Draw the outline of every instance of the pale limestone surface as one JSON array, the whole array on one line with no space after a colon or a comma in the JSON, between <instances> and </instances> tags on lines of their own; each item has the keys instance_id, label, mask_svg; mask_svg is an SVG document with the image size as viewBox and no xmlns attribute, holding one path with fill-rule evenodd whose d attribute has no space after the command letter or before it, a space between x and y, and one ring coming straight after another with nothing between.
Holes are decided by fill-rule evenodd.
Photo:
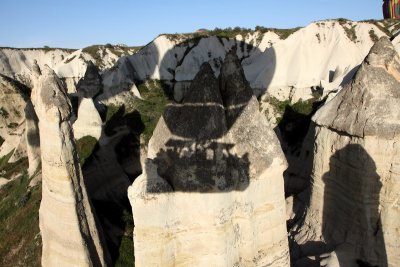
<instances>
[{"instance_id":1,"label":"pale limestone surface","mask_svg":"<svg viewBox=\"0 0 400 267\"><path fill-rule=\"evenodd\" d=\"M77 120L73 124L74 135L77 140L85 136L91 136L99 140L102 133L102 121L100 116L91 98L82 98L79 103Z\"/></svg>"},{"instance_id":2,"label":"pale limestone surface","mask_svg":"<svg viewBox=\"0 0 400 267\"><path fill-rule=\"evenodd\" d=\"M370 30L378 37L387 35L373 24L369 23L348 21L344 23L334 20L327 20L312 23L290 35L287 39L278 41L270 48L266 49L264 53L248 59L253 62L244 68L247 78L252 88L266 89L269 94L281 100L288 100L290 95L294 103L301 99L305 100L312 98L311 87L323 85L326 91L334 89L343 81L349 81L347 75L361 63L374 43L370 36ZM355 35L355 39L350 39L346 30L353 28ZM343 71L332 78L332 75L338 67Z\"/></svg>"},{"instance_id":3,"label":"pale limestone surface","mask_svg":"<svg viewBox=\"0 0 400 267\"><path fill-rule=\"evenodd\" d=\"M138 177L128 191L135 223L134 235L135 255L135 266L278 266L289 266L289 257L285 218L286 214L282 174L287 165L277 139L264 116L258 110L258 103L246 81L238 59L231 53L226 56L219 81L215 78L212 68L207 64L202 66L182 104L170 104L159 122L149 143L148 158L145 163L144 173Z\"/></svg>"},{"instance_id":4,"label":"pale limestone surface","mask_svg":"<svg viewBox=\"0 0 400 267\"><path fill-rule=\"evenodd\" d=\"M35 104L35 110L39 119L42 168L42 199L39 212L39 224L43 243L42 252L42 266L107 266L108 260L107 252L103 248L101 230L96 225L95 216L86 192L75 147L73 132L69 120L71 113L71 106L64 87L58 77L49 67L45 66L42 72L33 73L34 86L32 94L32 100Z\"/></svg>"},{"instance_id":5,"label":"pale limestone surface","mask_svg":"<svg viewBox=\"0 0 400 267\"><path fill-rule=\"evenodd\" d=\"M323 261L330 266L356 266L357 261L362 262L368 266L400 266L400 203L399 148L400 130L400 58L388 39L382 38L371 50L356 75L354 80L348 85L334 98L317 112L313 119L316 124L315 129L314 160L312 174L312 191L310 203L303 223L300 228L292 230L299 233L295 236L304 257L334 251Z\"/></svg>"},{"instance_id":6,"label":"pale limestone surface","mask_svg":"<svg viewBox=\"0 0 400 267\"><path fill-rule=\"evenodd\" d=\"M15 162L21 158L26 156L26 145L24 133L25 131L25 122L24 109L28 101L25 89L27 88L15 81L5 76L0 75L0 136L4 139L4 143L0 147L0 157L2 157L14 150L13 154L10 160L11 162Z\"/></svg>"}]
</instances>

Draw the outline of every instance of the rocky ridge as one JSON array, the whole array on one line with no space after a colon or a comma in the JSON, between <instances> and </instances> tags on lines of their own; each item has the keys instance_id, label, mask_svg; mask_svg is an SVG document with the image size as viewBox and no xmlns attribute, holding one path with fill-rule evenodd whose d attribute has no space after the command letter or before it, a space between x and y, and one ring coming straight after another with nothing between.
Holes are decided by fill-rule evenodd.
<instances>
[{"instance_id":1,"label":"rocky ridge","mask_svg":"<svg viewBox=\"0 0 400 267\"><path fill-rule=\"evenodd\" d=\"M357 72L353 81L346 86L338 95L320 109L313 118L315 125L314 134L314 158L312 174L311 200L307 208L304 222L292 230L299 247L295 252L310 257L324 253L322 263L328 266L354 266L358 263L362 266L398 266L400 262L398 250L399 238L399 204L398 159L399 118L400 58L388 38L382 38L373 47ZM303 258L297 266L315 266L310 262L306 263Z\"/></svg>"},{"instance_id":2,"label":"rocky ridge","mask_svg":"<svg viewBox=\"0 0 400 267\"><path fill-rule=\"evenodd\" d=\"M96 223L94 212L87 194L76 151L74 138L71 125L69 121L71 114L71 105L65 89L53 70L46 66L42 70L36 65L33 69L32 77L33 83L32 99L36 113L39 119L40 144L42 167L42 198L39 213L39 224L43 243L42 254L42 266L107 266L108 260L107 250L103 250L102 232Z\"/></svg>"},{"instance_id":3,"label":"rocky ridge","mask_svg":"<svg viewBox=\"0 0 400 267\"><path fill-rule=\"evenodd\" d=\"M181 104L170 104L159 122L150 141L144 173L138 177L128 191L135 223L134 237L136 266L174 266L178 264L186 266L267 266L289 266L286 231L282 173L287 165L276 137L266 120L258 110L258 103L246 81L238 59L233 52L226 56L217 81L209 64L205 63L193 82L189 92Z\"/></svg>"}]
</instances>

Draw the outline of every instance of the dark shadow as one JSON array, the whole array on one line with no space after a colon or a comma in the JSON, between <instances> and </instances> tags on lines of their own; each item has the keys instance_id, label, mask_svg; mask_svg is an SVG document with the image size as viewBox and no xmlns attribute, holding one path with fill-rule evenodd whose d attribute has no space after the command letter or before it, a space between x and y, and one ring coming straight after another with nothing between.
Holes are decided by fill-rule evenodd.
<instances>
[{"instance_id":1,"label":"dark shadow","mask_svg":"<svg viewBox=\"0 0 400 267\"><path fill-rule=\"evenodd\" d=\"M127 228L126 214L131 216L131 209L127 195L127 190L135 178L141 173L140 158L140 136L144 128L140 115L137 111L127 112L124 105L120 106L116 111L108 111L113 115L107 119L107 111L110 107L95 102L95 105L104 123L101 136L95 145L91 155L85 159L84 163L81 167L87 192L95 210L100 225L104 234L105 242L113 264L118 260L122 240L126 234ZM75 116L77 117L80 103L83 98L94 98L102 92L101 79L97 67L89 63L84 78L78 81L77 86L77 92L70 95L70 97Z\"/></svg>"},{"instance_id":2,"label":"dark shadow","mask_svg":"<svg viewBox=\"0 0 400 267\"><path fill-rule=\"evenodd\" d=\"M248 83L234 48L226 56L220 70L220 76L216 78L212 66L208 63L203 64L180 103L172 103L168 105L163 115L163 120L172 135L163 145L158 152L154 161L157 166L158 175L170 186L165 192L190 192L213 193L232 191L243 191L248 187L250 179L250 163L247 154L240 156L235 153L235 144L222 141L226 136L253 96L253 92ZM148 193L163 193L163 187L155 187L149 184Z\"/></svg>"},{"instance_id":3,"label":"dark shadow","mask_svg":"<svg viewBox=\"0 0 400 267\"><path fill-rule=\"evenodd\" d=\"M359 66L356 66L346 74L342 81L340 85L343 87L345 85L354 78L354 77L356 73L360 67L362 65L357 65Z\"/></svg>"},{"instance_id":4,"label":"dark shadow","mask_svg":"<svg viewBox=\"0 0 400 267\"><path fill-rule=\"evenodd\" d=\"M39 121L33 106L31 100L27 100L26 106L25 109L25 118L30 126L26 128L27 134L26 136L27 138L27 143L31 146L35 148L39 148L40 146L39 128L38 125Z\"/></svg>"},{"instance_id":5,"label":"dark shadow","mask_svg":"<svg viewBox=\"0 0 400 267\"><path fill-rule=\"evenodd\" d=\"M285 196L297 195L310 186L310 177L313 159L314 133L315 124L312 121L312 117L321 106L325 103L325 99L320 101L310 102L311 110L308 114L301 113L297 111L290 105L286 106L283 116L276 129L280 142L288 163L288 169L284 172L285 186Z\"/></svg>"},{"instance_id":6,"label":"dark shadow","mask_svg":"<svg viewBox=\"0 0 400 267\"><path fill-rule=\"evenodd\" d=\"M235 145L215 142L207 143L199 143L176 140L170 140L166 143L167 151L161 150L157 153L155 161L158 167L158 173L171 187L172 191L211 193L234 191L243 191L249 186L249 169L250 163L246 154L242 157L237 156L230 151ZM159 192L150 192L153 193L161 193ZM184 156L180 155L187 154Z\"/></svg>"},{"instance_id":7,"label":"dark shadow","mask_svg":"<svg viewBox=\"0 0 400 267\"><path fill-rule=\"evenodd\" d=\"M334 247L341 267L342 266L372 266L387 267L387 259L379 209L379 197L382 186L379 176L376 171L376 166L373 160L360 144L350 144L335 153L330 159L330 171L325 174L322 179L325 184L322 231L323 237L327 244ZM340 248L345 245L347 249Z\"/></svg>"},{"instance_id":8,"label":"dark shadow","mask_svg":"<svg viewBox=\"0 0 400 267\"><path fill-rule=\"evenodd\" d=\"M92 201L101 225L103 229L108 250L111 256L112 262L116 262L119 256L119 252L122 240L126 232L127 223L123 216L126 213L131 215L131 209L128 198L126 193L128 188L137 176L141 174L140 157L140 141L139 137L144 128L140 115L137 111L126 113L124 106L121 106L107 122L105 123L103 133L92 154L85 162L82 168L88 193Z\"/></svg>"},{"instance_id":9,"label":"dark shadow","mask_svg":"<svg viewBox=\"0 0 400 267\"><path fill-rule=\"evenodd\" d=\"M181 105L173 101L176 84L189 82L178 77L176 70L184 65L184 60L206 36L193 36L195 37L176 42L177 49L168 50L162 59L159 58L161 52L154 43L148 44L138 53L121 59L110 69L103 72L101 78L105 89L93 96L96 107L100 110L104 109L97 103L131 90L134 83L138 86L152 78L148 75L159 69L162 87L166 96L171 100L172 104L167 107L163 117L174 137L165 141L165 148L158 151L155 161L159 166L159 172L174 191L193 192L223 192L235 190L245 190L249 183L249 161L246 154L239 156L234 153L234 145L221 140L247 105L252 96L252 92L246 81L242 88L234 88L236 92L227 93L234 82L228 78L217 80L215 76L222 66L223 58L216 56L216 51L223 49L228 52L226 45L234 39L217 37L215 49L211 46L207 59L201 58L194 53L193 57L198 70L204 61L213 69L208 74L213 77L214 91L209 95L205 94L206 88L210 86L207 80L195 83L194 89L198 88L196 95L191 94L193 87L187 86L183 89ZM140 138L144 129L139 112L127 114L123 105L105 124L100 148L94 152L82 168L87 182L88 192L94 203L106 235L107 243L114 262L118 257L118 248L121 243L121 230L124 224L119 218L126 207L130 207L125 201L127 184L123 182L120 187L110 186L104 187L109 181L125 181L127 176L130 185L142 170L134 172L140 156ZM257 52L257 48L242 41L235 41L231 48L240 56L237 62L239 66L244 59ZM86 83L87 90L83 90L84 96L93 91L90 83ZM269 65L273 74L275 67L275 57ZM122 170L125 176L114 175ZM240 79L245 73L240 69ZM108 189L99 193L101 187ZM192 177L183 175L190 172ZM85 83L78 81L78 86ZM105 146L103 140L107 141Z\"/></svg>"}]
</instances>

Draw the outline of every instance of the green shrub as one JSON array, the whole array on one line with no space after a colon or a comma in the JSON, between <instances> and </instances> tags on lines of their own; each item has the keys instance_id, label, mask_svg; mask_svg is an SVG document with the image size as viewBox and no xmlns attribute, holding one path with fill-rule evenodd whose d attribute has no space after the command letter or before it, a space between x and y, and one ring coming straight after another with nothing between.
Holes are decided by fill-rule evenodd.
<instances>
[{"instance_id":1,"label":"green shrub","mask_svg":"<svg viewBox=\"0 0 400 267\"><path fill-rule=\"evenodd\" d=\"M25 173L28 167L28 160L26 157L18 160L14 162L9 162L9 161L12 156L14 152L14 150L12 150L6 155L0 158L0 172L2 172L1 176L7 179L9 179L16 174L20 174Z\"/></svg>"},{"instance_id":2,"label":"green shrub","mask_svg":"<svg viewBox=\"0 0 400 267\"><path fill-rule=\"evenodd\" d=\"M313 104L316 100L317 99L313 99L304 101L301 100L295 103L291 103L291 101L290 100L286 100L282 101L277 99L277 98L270 96L265 101L272 105L274 108L277 114L277 121L279 124L282 120L285 112L289 109L295 113L302 115L308 116L309 115L313 112Z\"/></svg>"},{"instance_id":3,"label":"green shrub","mask_svg":"<svg viewBox=\"0 0 400 267\"><path fill-rule=\"evenodd\" d=\"M105 123L109 122L112 117L120 110L120 107L113 104L109 104L111 105L106 106L106 114L104 120Z\"/></svg>"},{"instance_id":4,"label":"green shrub","mask_svg":"<svg viewBox=\"0 0 400 267\"><path fill-rule=\"evenodd\" d=\"M14 149L7 154L0 158L0 171L3 171L6 167L9 161L9 160L12 156L14 152Z\"/></svg>"},{"instance_id":5,"label":"green shrub","mask_svg":"<svg viewBox=\"0 0 400 267\"><path fill-rule=\"evenodd\" d=\"M122 218L125 223L125 232L120 244L118 260L117 258L115 265L117 267L131 266L134 266L134 253L133 234L133 230L134 226L132 214L126 210L125 211L124 209Z\"/></svg>"},{"instance_id":6,"label":"green shrub","mask_svg":"<svg viewBox=\"0 0 400 267\"><path fill-rule=\"evenodd\" d=\"M41 266L41 237L40 235L38 214L41 198L41 184L31 188L28 187L30 181L27 175L23 175L10 182L0 189L0 254L0 266ZM26 164L22 163L21 168L25 168Z\"/></svg>"},{"instance_id":7,"label":"green shrub","mask_svg":"<svg viewBox=\"0 0 400 267\"><path fill-rule=\"evenodd\" d=\"M142 96L143 100L138 99L134 103L134 108L140 113L142 121L145 127L143 133L144 145L147 145L152 135L157 123L159 119L162 115L169 100L165 92L165 91L169 90L160 81L156 80L151 80L144 83L138 85L137 87Z\"/></svg>"},{"instance_id":8,"label":"green shrub","mask_svg":"<svg viewBox=\"0 0 400 267\"><path fill-rule=\"evenodd\" d=\"M83 165L87 159L91 156L95 148L97 143L97 139L91 136L85 136L77 140L76 141L76 145L77 151L79 158L80 164Z\"/></svg>"}]
</instances>

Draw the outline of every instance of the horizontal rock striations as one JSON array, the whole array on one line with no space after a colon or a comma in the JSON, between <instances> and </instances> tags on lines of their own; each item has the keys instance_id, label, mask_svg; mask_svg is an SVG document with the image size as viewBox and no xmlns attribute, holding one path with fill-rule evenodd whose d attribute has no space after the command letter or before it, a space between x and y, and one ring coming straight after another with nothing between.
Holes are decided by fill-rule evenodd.
<instances>
[{"instance_id":1,"label":"horizontal rock striations","mask_svg":"<svg viewBox=\"0 0 400 267\"><path fill-rule=\"evenodd\" d=\"M39 121L42 167L42 199L39 212L39 222L43 242L42 261L42 266L107 266L107 254L103 249L99 230L96 226L95 218L86 191L82 176L76 151L72 129L69 120L71 113L71 105L61 81L49 67L45 66L41 72L37 66L33 70L34 88L32 94L32 98Z\"/></svg>"},{"instance_id":2,"label":"horizontal rock striations","mask_svg":"<svg viewBox=\"0 0 400 267\"><path fill-rule=\"evenodd\" d=\"M282 173L287 166L277 138L264 117L258 110L258 103L247 83L239 61L236 55L229 53L224 61L219 79L216 79L210 66L206 63L201 68L182 103L169 105L159 122L149 143L148 156L143 174L137 178L128 191L135 223L134 236L136 266L289 266L289 261L285 217L285 205Z\"/></svg>"},{"instance_id":3,"label":"horizontal rock striations","mask_svg":"<svg viewBox=\"0 0 400 267\"><path fill-rule=\"evenodd\" d=\"M400 104L400 58L393 46L387 38L382 38L373 47L358 71L353 81L342 90L338 95L319 110L313 118L316 125L315 132L314 159L312 175L312 191L311 198L303 226L299 229L296 238L304 257L333 251L322 263L330 263L326 266L400 266L399 246L400 242L400 178L399 174Z\"/></svg>"}]
</instances>

